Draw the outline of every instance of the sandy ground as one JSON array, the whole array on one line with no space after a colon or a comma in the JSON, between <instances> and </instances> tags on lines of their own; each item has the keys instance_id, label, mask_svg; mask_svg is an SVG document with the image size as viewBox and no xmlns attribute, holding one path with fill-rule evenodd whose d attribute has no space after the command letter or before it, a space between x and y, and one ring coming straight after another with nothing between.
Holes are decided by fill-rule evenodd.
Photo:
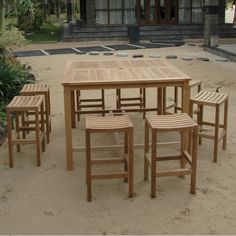
<instances>
[{"instance_id":1,"label":"sandy ground","mask_svg":"<svg viewBox=\"0 0 236 236\"><path fill-rule=\"evenodd\" d=\"M31 65L40 82L49 84L51 88L52 128L51 140L42 156L42 166L37 169L34 147L30 145L24 146L21 153L14 153L14 161L15 165L13 169L8 169L8 156L6 143L0 149L0 234L122 234L236 234L236 180L236 163L235 159L236 145L235 121L236 117L235 105L236 97L236 68L235 63L229 62L224 63L215 61L216 56L203 52L201 47L185 45L177 48L149 49L128 51L130 57L136 53L143 53L146 57L153 53L158 53L163 56L174 53L179 56L177 60L168 60L174 65L194 79L202 80L204 89L213 91L220 86L220 91L230 95L229 111L228 146L226 151L222 151L219 144L218 163L212 163L213 147L212 141L204 140L203 145L198 147L197 190L195 196L189 193L190 178L169 177L157 179L157 198L150 199L150 182L143 182L143 149L135 149L135 180L134 184L135 196L132 200L127 197L127 185L120 180L96 181L93 185L93 201L89 204L86 200L85 167L85 152L74 153L74 171L66 171L64 126L63 93L61 84L65 67L68 60L102 59L106 56L70 55L63 55L24 58L20 60ZM142 115L138 113L129 114L135 127L135 143L143 143L143 122ZM73 131L74 144L84 146L84 116L81 121ZM114 136L102 135L93 139L95 143L105 144L114 142ZM106 91L107 107L115 107L114 90ZM93 152L97 157L105 155L119 156L122 152L115 150L108 152ZM153 103L156 91L150 89L148 93L148 103ZM194 57L194 61L183 61L180 57L184 55L190 55ZM199 56L206 56L210 58L210 62L203 62L195 59ZM209 109L207 113L209 118L213 117L213 112ZM176 151L176 146L165 151ZM105 57L109 59L117 58L116 56ZM170 136L160 137L169 140ZM171 101L170 93L167 100ZM94 93L89 92L87 96Z\"/></svg>"}]
</instances>

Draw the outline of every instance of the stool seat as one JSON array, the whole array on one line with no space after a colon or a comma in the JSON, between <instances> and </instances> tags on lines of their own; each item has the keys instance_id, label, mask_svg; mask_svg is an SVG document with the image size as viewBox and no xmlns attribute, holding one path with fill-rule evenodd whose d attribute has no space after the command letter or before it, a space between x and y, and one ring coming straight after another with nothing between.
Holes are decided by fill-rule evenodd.
<instances>
[{"instance_id":1,"label":"stool seat","mask_svg":"<svg viewBox=\"0 0 236 236\"><path fill-rule=\"evenodd\" d=\"M215 106L216 104L220 104L224 102L228 97L228 95L226 94L214 92L208 91L202 91L197 94L197 95L190 99L194 102L197 102L199 104L211 106Z\"/></svg>"},{"instance_id":2,"label":"stool seat","mask_svg":"<svg viewBox=\"0 0 236 236\"><path fill-rule=\"evenodd\" d=\"M86 130L91 130L96 131L94 130L103 131L111 131L111 132L115 130L124 130L128 128L132 128L133 126L128 116L127 115L124 115L120 116L106 116L104 117L86 116L86 123L85 121Z\"/></svg>"},{"instance_id":3,"label":"stool seat","mask_svg":"<svg viewBox=\"0 0 236 236\"><path fill-rule=\"evenodd\" d=\"M191 128L198 125L185 113L178 113L180 114L166 115L148 115L146 116L147 120L152 128L153 129L160 131L173 131Z\"/></svg>"},{"instance_id":4,"label":"stool seat","mask_svg":"<svg viewBox=\"0 0 236 236\"><path fill-rule=\"evenodd\" d=\"M46 129L47 141L48 144L50 141L51 123L51 117L50 98L50 90L49 85L45 84L25 84L21 90L20 93L20 95L25 96L31 96L40 95L44 95L45 103L44 101L45 109L45 114L44 121L46 125Z\"/></svg>"},{"instance_id":5,"label":"stool seat","mask_svg":"<svg viewBox=\"0 0 236 236\"><path fill-rule=\"evenodd\" d=\"M8 104L7 108L10 110L14 110L15 111L20 110L18 111L33 109L37 109L42 103L44 98L41 96L15 96L12 101Z\"/></svg>"},{"instance_id":6,"label":"stool seat","mask_svg":"<svg viewBox=\"0 0 236 236\"><path fill-rule=\"evenodd\" d=\"M21 93L39 93L41 94L43 92L47 92L49 90L49 86L46 84L25 84L21 90Z\"/></svg>"}]
</instances>

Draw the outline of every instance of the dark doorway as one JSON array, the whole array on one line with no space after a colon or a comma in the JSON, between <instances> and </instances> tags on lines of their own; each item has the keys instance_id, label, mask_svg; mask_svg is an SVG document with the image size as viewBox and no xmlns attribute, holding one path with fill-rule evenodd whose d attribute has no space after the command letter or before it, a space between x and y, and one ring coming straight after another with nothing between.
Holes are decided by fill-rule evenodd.
<instances>
[{"instance_id":1,"label":"dark doorway","mask_svg":"<svg viewBox=\"0 0 236 236\"><path fill-rule=\"evenodd\" d=\"M137 15L138 19L137 19L139 24L154 24L159 23L168 24L175 23L177 22L178 4L178 0L137 0Z\"/></svg>"},{"instance_id":2,"label":"dark doorway","mask_svg":"<svg viewBox=\"0 0 236 236\"><path fill-rule=\"evenodd\" d=\"M84 0L80 0L80 19L82 22L86 22L86 1Z\"/></svg>"},{"instance_id":3,"label":"dark doorway","mask_svg":"<svg viewBox=\"0 0 236 236\"><path fill-rule=\"evenodd\" d=\"M140 24L157 23L157 0L138 0L138 5L139 19L138 19Z\"/></svg>"},{"instance_id":4,"label":"dark doorway","mask_svg":"<svg viewBox=\"0 0 236 236\"><path fill-rule=\"evenodd\" d=\"M158 16L159 23L168 23L166 24L176 23L177 21L177 17L178 1L176 0L159 0L159 18Z\"/></svg>"}]
</instances>

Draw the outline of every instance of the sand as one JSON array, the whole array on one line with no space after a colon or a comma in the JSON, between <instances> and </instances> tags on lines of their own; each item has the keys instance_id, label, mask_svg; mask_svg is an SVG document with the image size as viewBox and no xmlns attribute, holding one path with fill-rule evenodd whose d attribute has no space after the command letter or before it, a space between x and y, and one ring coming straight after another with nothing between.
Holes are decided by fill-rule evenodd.
<instances>
[{"instance_id":1,"label":"sand","mask_svg":"<svg viewBox=\"0 0 236 236\"><path fill-rule=\"evenodd\" d=\"M151 54L157 53L163 56L170 54L176 54L178 59L169 61L193 79L202 80L204 90L214 91L219 86L221 92L229 94L230 98L229 107L228 140L227 150L223 152L219 144L218 163L213 163L213 143L209 140L205 140L198 148L197 188L195 196L189 193L190 184L190 178L168 177L157 179L157 196L154 200L150 198L150 182L143 182L143 149L135 149L135 180L134 184L135 198L129 199L127 195L127 185L120 180L110 180L93 182L93 201L89 204L86 200L85 167L85 152L74 153L74 171L66 171L63 98L62 82L64 69L68 60L75 60L117 58L116 56L63 55L22 58L21 61L30 64L40 83L48 83L51 87L52 127L51 142L46 147L46 151L42 156L42 162L41 167L36 167L36 162L34 146L28 145L24 146L21 153L14 153L14 168L10 169L8 165L7 145L0 146L0 234L122 234L236 234L236 228L236 163L235 159L236 147L236 136L235 129L236 111L235 107L236 95L236 67L234 62L215 62L215 56L203 51L201 47L184 45L180 47L126 51L131 55L142 52L146 57ZM135 142L143 143L143 122L142 115L138 113L129 113L135 128ZM84 146L84 116L73 132L74 143ZM98 143L114 142L114 136L103 136L93 138ZM109 152L93 152L98 156L119 156L122 152L114 150ZM106 92L108 102L107 107L114 107L114 91L110 90ZM148 102L152 104L155 91L151 89L148 93ZM203 62L195 59L199 56L208 56L211 62ZM180 56L193 55L194 61L183 61ZM43 49L57 45L42 45L40 46L27 46L29 49L39 47ZM213 117L213 111L208 111L209 117ZM85 44L72 43L77 47ZM67 46L70 44L62 44L58 46ZM171 103L171 93L168 98ZM105 43L98 41L98 45ZM169 147L166 151L172 151Z\"/></svg>"}]
</instances>

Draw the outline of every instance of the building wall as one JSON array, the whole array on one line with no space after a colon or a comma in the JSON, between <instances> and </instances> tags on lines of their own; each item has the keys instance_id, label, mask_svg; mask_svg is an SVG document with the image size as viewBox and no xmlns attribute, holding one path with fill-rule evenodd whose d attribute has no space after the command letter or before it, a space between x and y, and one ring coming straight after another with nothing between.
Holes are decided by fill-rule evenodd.
<instances>
[{"instance_id":1,"label":"building wall","mask_svg":"<svg viewBox=\"0 0 236 236\"><path fill-rule=\"evenodd\" d=\"M219 0L219 23L225 23L225 15L226 1L222 0Z\"/></svg>"},{"instance_id":2,"label":"building wall","mask_svg":"<svg viewBox=\"0 0 236 236\"><path fill-rule=\"evenodd\" d=\"M96 20L95 11L95 0L86 0L86 12L87 22L87 26L94 26L95 24L95 18Z\"/></svg>"},{"instance_id":3,"label":"building wall","mask_svg":"<svg viewBox=\"0 0 236 236\"><path fill-rule=\"evenodd\" d=\"M204 23L204 16L203 12L204 6L204 0L197 0L191 2L191 0L179 0L178 9L178 22L176 23ZM117 19L113 18L116 12L117 13L115 17L117 17L118 12L121 16L121 13L117 10L104 11L104 10L97 9L95 2L97 0L86 0L86 14L87 24L88 26L92 26L100 24L109 24L107 23L102 23L104 22L108 22L107 18L109 18L109 20L110 24L114 24L111 22L117 22ZM219 8L219 21L220 23L224 23L225 17L225 0L219 0L220 7ZM122 13L122 20L119 24L124 24L128 21L125 20L124 14L125 15L127 10L123 8ZM132 13L134 16L134 9L136 5L137 4L134 3L130 9L129 10L131 11L133 7L133 13ZM125 4L123 2L123 6L124 8L126 3L127 5L127 2L131 2L132 0L126 0L125 1L124 0ZM136 15L139 16L138 12ZM106 15L109 14L109 17ZM135 23L134 21L131 23ZM133 0L134 1L134 2L137 0ZM105 2L105 0L102 1Z\"/></svg>"}]
</instances>

